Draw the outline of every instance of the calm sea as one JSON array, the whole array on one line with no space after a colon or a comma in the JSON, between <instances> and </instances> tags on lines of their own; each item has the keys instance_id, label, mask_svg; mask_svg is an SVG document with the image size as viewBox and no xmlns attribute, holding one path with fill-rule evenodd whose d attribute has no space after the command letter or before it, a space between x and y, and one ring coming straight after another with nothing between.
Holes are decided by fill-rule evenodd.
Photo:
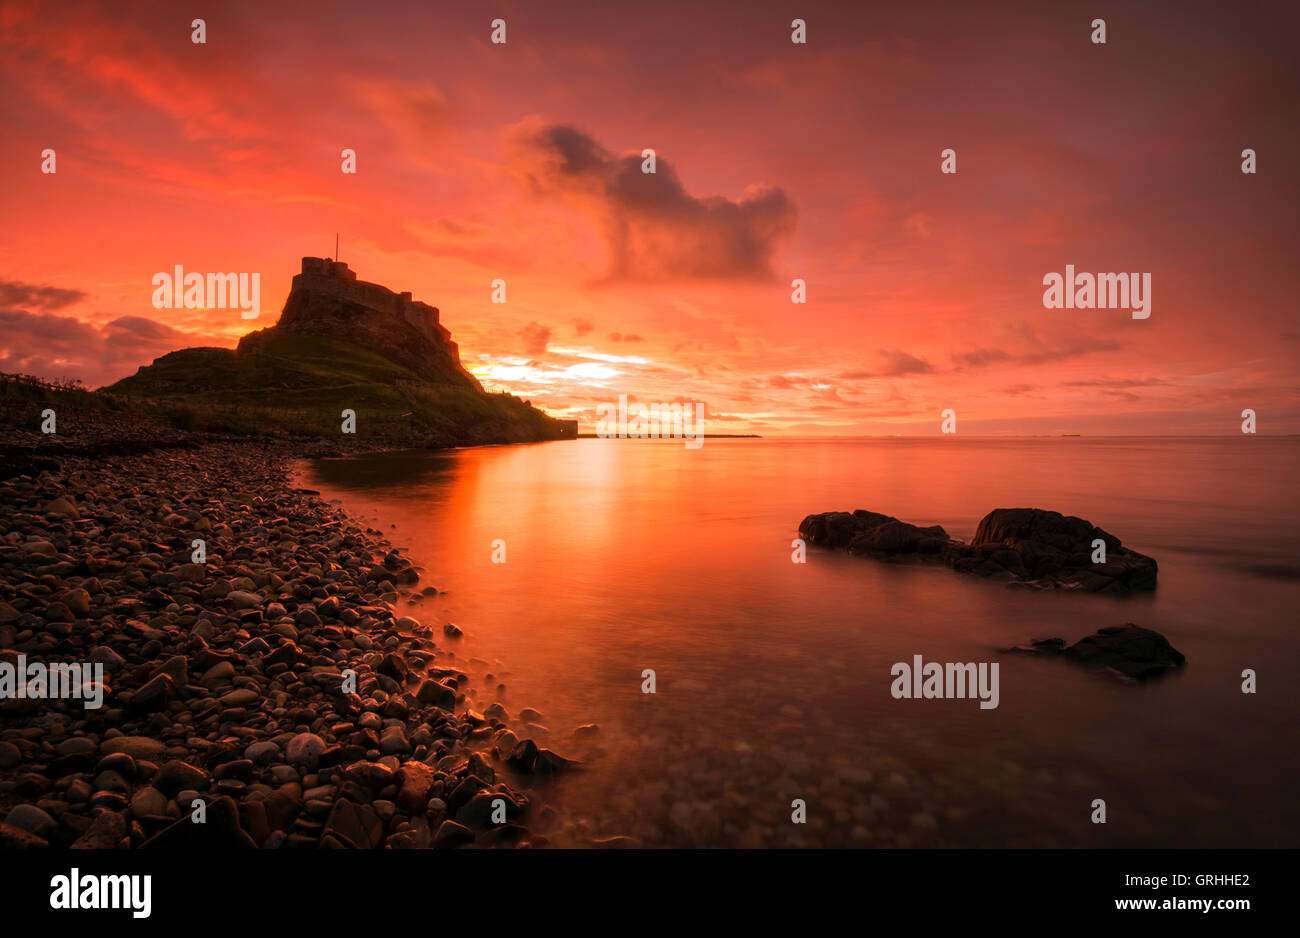
<instances>
[{"instance_id":1,"label":"calm sea","mask_svg":"<svg viewBox=\"0 0 1300 938\"><path fill-rule=\"evenodd\" d=\"M659 846L1299 846L1300 660L1300 438L1241 437L1207 439L1062 438L1032 439L709 440L695 451L676 441L585 440L431 453L395 453L303 464L302 479L404 548L442 594L418 604L413 614L428 624L457 623L467 636L447 644L472 676L472 705L540 710L536 729L516 731L586 763L552 788L534 822L555 845L581 845L620 834ZM997 507L1041 507L1084 517L1160 562L1159 590L1129 599L1012 590L941 568L898 566L812 549L803 565L791 560L798 523L809 512L866 508L970 539L982 515ZM1161 631L1189 659L1183 673L1142 686L1127 685L1062 661L1020 657L999 650L1033 637L1058 636L1072 642L1102 627L1130 622ZM919 654L928 662L1000 661L1000 705L983 711L975 700L894 700L889 693L891 665ZM596 745L571 738L577 725L597 723ZM1242 670L1258 672L1258 694L1242 694ZM1091 823L1095 799L1105 800L1107 823ZM796 799L806 804L806 824L791 821ZM655 672L656 694L642 693L645 670Z\"/></svg>"}]
</instances>

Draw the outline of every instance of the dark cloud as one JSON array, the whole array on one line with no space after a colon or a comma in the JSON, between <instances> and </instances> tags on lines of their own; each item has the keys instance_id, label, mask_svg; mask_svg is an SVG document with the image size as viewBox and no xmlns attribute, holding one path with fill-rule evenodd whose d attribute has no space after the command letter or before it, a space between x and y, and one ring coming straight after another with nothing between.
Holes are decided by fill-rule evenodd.
<instances>
[{"instance_id":1,"label":"dark cloud","mask_svg":"<svg viewBox=\"0 0 1300 938\"><path fill-rule=\"evenodd\" d=\"M976 348L970 351L955 353L951 356L954 371L970 370L1002 364L1031 365L1051 363L1079 357L1096 352L1117 351L1123 346L1116 340L1095 338L1084 335L1072 335L1055 338L1044 336L1026 322L1007 324L1003 329L1007 334L1006 347Z\"/></svg>"},{"instance_id":2,"label":"dark cloud","mask_svg":"<svg viewBox=\"0 0 1300 938\"><path fill-rule=\"evenodd\" d=\"M609 280L654 281L689 279L766 279L773 276L771 263L775 242L795 229L796 207L781 188L762 185L749 186L740 202L717 196L698 198L686 192L672 164L660 156L653 173L643 173L640 154L613 155L588 135L571 127L530 121L516 128L511 140L511 163L516 172L536 193L560 195L595 216L602 225L610 254Z\"/></svg>"},{"instance_id":3,"label":"dark cloud","mask_svg":"<svg viewBox=\"0 0 1300 938\"><path fill-rule=\"evenodd\" d=\"M929 362L895 348L894 350L881 350L879 354L883 362L882 375L889 377L893 377L911 374L919 374L932 373L934 369Z\"/></svg>"},{"instance_id":4,"label":"dark cloud","mask_svg":"<svg viewBox=\"0 0 1300 938\"><path fill-rule=\"evenodd\" d=\"M1120 343L1112 340L1100 340L1078 339L1072 346L1048 347L1013 353L1003 349L977 349L973 352L953 354L954 371L959 371L982 368L997 364L1035 365L1056 362L1078 357L1097 351L1115 351L1121 348Z\"/></svg>"},{"instance_id":5,"label":"dark cloud","mask_svg":"<svg viewBox=\"0 0 1300 938\"><path fill-rule=\"evenodd\" d=\"M1165 386L1171 383L1161 378L1102 378L1098 379L1079 380L1064 382L1064 386L1071 387L1091 387L1108 389Z\"/></svg>"},{"instance_id":6,"label":"dark cloud","mask_svg":"<svg viewBox=\"0 0 1300 938\"><path fill-rule=\"evenodd\" d=\"M519 330L517 334L524 338L526 353L530 355L540 355L545 354L553 332L549 328L531 320L526 326Z\"/></svg>"},{"instance_id":7,"label":"dark cloud","mask_svg":"<svg viewBox=\"0 0 1300 938\"><path fill-rule=\"evenodd\" d=\"M580 317L572 320L572 325L574 326L575 334L580 337L590 333L594 327L592 323Z\"/></svg>"},{"instance_id":8,"label":"dark cloud","mask_svg":"<svg viewBox=\"0 0 1300 938\"><path fill-rule=\"evenodd\" d=\"M978 368L1010 361L1014 357L1008 352L1001 349L977 349L970 352L952 354L953 364L959 368Z\"/></svg>"},{"instance_id":9,"label":"dark cloud","mask_svg":"<svg viewBox=\"0 0 1300 938\"><path fill-rule=\"evenodd\" d=\"M609 334L609 339L614 342L644 342L644 338L636 334L623 334L615 332Z\"/></svg>"},{"instance_id":10,"label":"dark cloud","mask_svg":"<svg viewBox=\"0 0 1300 938\"><path fill-rule=\"evenodd\" d=\"M48 379L79 379L90 388L110 383L134 372L137 368L168 352L181 348L213 343L146 318L133 316L120 317L102 326L85 323L71 317L12 309L0 309L0 371L29 374Z\"/></svg>"},{"instance_id":11,"label":"dark cloud","mask_svg":"<svg viewBox=\"0 0 1300 938\"><path fill-rule=\"evenodd\" d=\"M880 364L876 370L857 370L841 373L837 377L844 380L858 380L887 377L898 377L915 374L929 374L935 371L932 365L926 360L897 349L881 349L876 353Z\"/></svg>"},{"instance_id":12,"label":"dark cloud","mask_svg":"<svg viewBox=\"0 0 1300 938\"><path fill-rule=\"evenodd\" d=\"M141 341L158 340L173 341L182 334L171 327L148 318L136 316L122 316L110 322L102 328L109 341L119 344L131 341Z\"/></svg>"},{"instance_id":13,"label":"dark cloud","mask_svg":"<svg viewBox=\"0 0 1300 938\"><path fill-rule=\"evenodd\" d=\"M79 290L59 288L45 285L31 285L13 281L0 281L0 308L10 308L33 309L46 312L60 309L73 304L85 298L86 294Z\"/></svg>"}]
</instances>

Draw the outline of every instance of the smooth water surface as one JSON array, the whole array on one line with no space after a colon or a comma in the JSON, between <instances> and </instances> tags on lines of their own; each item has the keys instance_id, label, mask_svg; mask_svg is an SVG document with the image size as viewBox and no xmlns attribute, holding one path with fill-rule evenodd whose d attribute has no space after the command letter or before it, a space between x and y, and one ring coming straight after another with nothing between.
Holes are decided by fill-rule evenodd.
<instances>
[{"instance_id":1,"label":"smooth water surface","mask_svg":"<svg viewBox=\"0 0 1300 938\"><path fill-rule=\"evenodd\" d=\"M1244 437L1206 439L1031 439L709 440L693 451L679 441L594 439L433 453L393 453L303 464L303 480L403 547L444 594L419 604L414 615L435 626L453 620L466 631L456 655L494 677L471 686L475 707L499 700L514 714L525 705L541 711L547 746L591 760L547 795L562 813L549 838L558 845L628 834L651 846L1297 846L1300 814L1296 804L1300 639L1300 500L1296 487L1300 439ZM867 508L969 539L982 515L997 507L1040 507L1086 517L1161 564L1158 591L1126 599L1015 590L939 568L892 565L812 548L804 565L791 562L798 521L811 512ZM1161 631L1189 659L1183 673L1138 687L1062 661L1022 657L1000 651L1032 637L1059 636L1072 642L1104 626L1130 622ZM939 662L1000 661L1000 706L983 711L975 700L894 700L889 667L917 655ZM576 725L599 724L599 750L570 739ZM1240 692L1245 668L1258 671L1258 694ZM792 800L806 801L808 824L791 823ZM1097 797L1107 802L1107 824L1089 822ZM655 671L657 693L642 694L644 670ZM505 541L505 563L493 563L495 541Z\"/></svg>"}]
</instances>

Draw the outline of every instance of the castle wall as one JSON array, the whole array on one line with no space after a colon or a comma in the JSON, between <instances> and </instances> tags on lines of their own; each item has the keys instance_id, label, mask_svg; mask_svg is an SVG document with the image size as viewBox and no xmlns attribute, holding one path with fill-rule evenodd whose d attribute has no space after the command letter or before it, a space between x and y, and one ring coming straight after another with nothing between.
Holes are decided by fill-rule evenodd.
<instances>
[{"instance_id":1,"label":"castle wall","mask_svg":"<svg viewBox=\"0 0 1300 938\"><path fill-rule=\"evenodd\" d=\"M434 342L446 344L451 334L439 322L439 309L413 299L410 292L396 293L381 285L357 280L354 272L344 263L322 258L303 257L302 272L294 277L293 288L322 293L363 306L376 312L404 320Z\"/></svg>"}]
</instances>

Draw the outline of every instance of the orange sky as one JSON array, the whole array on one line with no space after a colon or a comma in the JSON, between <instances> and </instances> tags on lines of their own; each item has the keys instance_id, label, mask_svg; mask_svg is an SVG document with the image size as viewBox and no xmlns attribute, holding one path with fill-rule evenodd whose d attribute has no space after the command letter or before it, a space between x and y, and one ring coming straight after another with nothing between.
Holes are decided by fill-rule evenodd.
<instances>
[{"instance_id":1,"label":"orange sky","mask_svg":"<svg viewBox=\"0 0 1300 938\"><path fill-rule=\"evenodd\" d=\"M708 431L783 434L934 434L947 407L964 433L1237 433L1242 408L1257 410L1260 433L1300 432L1300 323L1296 319L1297 79L1294 4L1247 4L1200 13L1194 4L1047 4L1038 12L977 4L739 4L389 3L302 5L205 2L198 11L168 3L91 6L0 3L0 109L6 131L0 138L0 369L105 384L175 347L223 344L274 321L302 255L332 253L335 233L357 274L438 306L467 366L485 381L593 428L598 401L704 401ZM250 324L235 310L154 310L151 277L179 264L194 272L261 272L263 316ZM1069 264L1080 271L1152 273L1152 318L1138 322L1126 311L1044 309L1042 277ZM790 43L792 17L808 20L808 45ZM189 19L206 17L208 43L191 43ZM1093 17L1107 17L1107 45L1089 42ZM938 172L942 148L957 150L957 175ZM507 19L506 45L488 42L494 16ZM1258 151L1259 173L1241 174L1241 149ZM656 175L639 173L642 148L658 151ZM357 175L340 173L342 148L357 150ZM791 279L807 281L808 304L791 304ZM41 150L56 149L58 173L41 174ZM506 279L508 303L490 303L493 279Z\"/></svg>"}]
</instances>

